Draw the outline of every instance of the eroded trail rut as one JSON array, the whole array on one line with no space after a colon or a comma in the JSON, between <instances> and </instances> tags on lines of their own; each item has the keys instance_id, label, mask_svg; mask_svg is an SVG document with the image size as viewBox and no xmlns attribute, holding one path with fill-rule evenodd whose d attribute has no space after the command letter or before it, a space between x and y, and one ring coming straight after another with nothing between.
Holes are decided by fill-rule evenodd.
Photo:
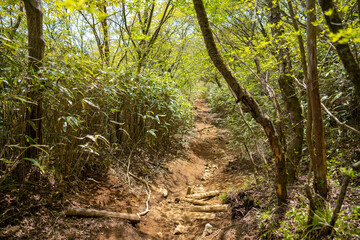
<instances>
[{"instance_id":1,"label":"eroded trail rut","mask_svg":"<svg viewBox=\"0 0 360 240\"><path fill-rule=\"evenodd\" d=\"M219 234L226 225L230 225L230 212L205 213L193 212L191 210L192 204L176 200L186 196L188 187L191 187L193 193L202 193L215 190L223 193L232 189L237 189L246 182L246 176L236 173L231 166L234 161L234 154L228 150L226 146L229 140L229 132L214 125L216 119L216 115L212 114L204 100L196 100L195 105L197 113L194 129L190 137L188 149L183 157L171 162L167 165L170 173L166 178L158 178L157 184L164 187L169 190L169 195L167 199L161 198L161 196L154 196L150 205L150 212L145 216L141 220L137 227L140 231L147 234L150 239L205 239L201 236L206 224L209 223L213 226L212 233L206 239L218 239ZM207 200L208 204L222 204L221 199L221 195L219 195ZM231 239L231 233L225 233L228 235L226 239Z\"/></svg>"}]
</instances>

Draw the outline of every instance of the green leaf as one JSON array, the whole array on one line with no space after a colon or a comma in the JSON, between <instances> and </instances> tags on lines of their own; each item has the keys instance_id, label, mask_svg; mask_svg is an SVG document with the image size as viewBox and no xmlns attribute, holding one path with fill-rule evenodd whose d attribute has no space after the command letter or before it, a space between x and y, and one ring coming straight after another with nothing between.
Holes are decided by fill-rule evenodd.
<instances>
[{"instance_id":1,"label":"green leaf","mask_svg":"<svg viewBox=\"0 0 360 240\"><path fill-rule=\"evenodd\" d=\"M4 158L0 158L0 162L1 161L6 164L10 163L10 161Z\"/></svg>"},{"instance_id":2,"label":"green leaf","mask_svg":"<svg viewBox=\"0 0 360 240\"><path fill-rule=\"evenodd\" d=\"M334 10L335 9L330 8L332 9L330 9L324 13L326 16L331 16L333 14Z\"/></svg>"},{"instance_id":3,"label":"green leaf","mask_svg":"<svg viewBox=\"0 0 360 240\"><path fill-rule=\"evenodd\" d=\"M89 100L91 99L87 99L85 98L81 100L84 102L85 102L91 106L92 106L100 110L100 107L94 103Z\"/></svg>"},{"instance_id":4,"label":"green leaf","mask_svg":"<svg viewBox=\"0 0 360 240\"><path fill-rule=\"evenodd\" d=\"M44 170L44 169L39 163L39 162L32 158L24 158L24 159L29 161L33 163L33 165L37 166L43 174Z\"/></svg>"},{"instance_id":5,"label":"green leaf","mask_svg":"<svg viewBox=\"0 0 360 240\"><path fill-rule=\"evenodd\" d=\"M155 132L156 131L158 130L152 129L148 130L147 133L149 133L155 137L156 139L157 136Z\"/></svg>"}]
</instances>

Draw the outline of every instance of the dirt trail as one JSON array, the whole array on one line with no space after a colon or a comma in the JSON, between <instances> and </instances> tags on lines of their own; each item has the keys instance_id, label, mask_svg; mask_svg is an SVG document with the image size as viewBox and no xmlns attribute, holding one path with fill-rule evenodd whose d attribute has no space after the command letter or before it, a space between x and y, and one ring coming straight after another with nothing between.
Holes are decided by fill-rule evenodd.
<instances>
[{"instance_id":1,"label":"dirt trail","mask_svg":"<svg viewBox=\"0 0 360 240\"><path fill-rule=\"evenodd\" d=\"M87 239L108 240L123 239L127 240L162 239L235 239L235 230L226 227L232 225L230 212L214 213L196 213L188 211L192 204L176 201L177 198L185 197L188 187L192 188L193 193L201 193L214 190L220 191L220 195L208 200L211 204L222 204L221 194L233 189L239 189L246 183L249 176L243 168L247 168L246 163L237 158L235 153L227 148L231 135L228 131L216 126L216 114L212 114L205 101L199 99L194 102L196 113L196 118L192 133L186 136L188 145L175 155L171 155L161 168L157 167L150 170L152 177L152 184L158 188L168 189L168 197L164 198L161 193L152 190L149 205L150 212L146 215L141 217L141 222L133 226L119 219L69 218L59 218L51 225L55 227L43 231L48 239ZM126 212L126 207L131 207L134 213L143 212L147 197L144 184L131 177L128 178L123 174L111 168L106 179L100 182L89 181L86 189L67 200L67 206L100 209L109 211ZM204 238L201 236L207 222L211 224L213 228L212 234ZM178 234L174 234L176 228L181 230ZM133 160L134 165L137 160Z\"/></svg>"},{"instance_id":2,"label":"dirt trail","mask_svg":"<svg viewBox=\"0 0 360 240\"><path fill-rule=\"evenodd\" d=\"M184 158L180 158L170 162L166 165L171 173L165 178L160 178L156 181L157 185L162 186L169 190L169 196L166 200L156 195L151 201L149 214L142 218L140 224L136 227L142 232L154 239L202 239L201 236L206 223L210 223L213 227L213 234L207 237L208 238L213 235L214 239L221 228L229 224L230 214L228 213L205 214L197 213L192 213L186 210L191 204L175 201L176 198L185 197L188 185L192 188L194 193L198 193L216 190L220 191L221 193L241 187L246 181L246 177L232 172L228 164L234 160L234 156L226 147L229 139L230 133L215 126L216 115L211 113L209 108L204 100L195 100L195 106L197 113L194 129L190 137L189 146ZM208 201L214 204L221 204L221 196L218 196ZM173 234L176 228L181 229L181 233ZM206 218L203 220L196 220L197 216Z\"/></svg>"}]
</instances>

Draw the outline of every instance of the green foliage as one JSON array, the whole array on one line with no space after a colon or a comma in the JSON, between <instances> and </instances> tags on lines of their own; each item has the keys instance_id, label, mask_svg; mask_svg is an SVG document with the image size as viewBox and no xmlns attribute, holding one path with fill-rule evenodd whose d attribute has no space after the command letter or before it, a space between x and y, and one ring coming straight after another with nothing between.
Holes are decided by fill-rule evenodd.
<instances>
[{"instance_id":1,"label":"green foliage","mask_svg":"<svg viewBox=\"0 0 360 240\"><path fill-rule=\"evenodd\" d=\"M220 88L214 84L209 84L209 90L207 98L211 107L212 107L213 111L217 113L224 119L222 123L232 131L234 138L231 142L234 147L239 148L243 147L242 143L245 141L249 146L250 148L254 149L253 142L251 141L256 140L265 139L261 126L256 123L251 116L244 111L246 121L251 127L254 131L256 135L252 134L242 119L239 107L236 103L228 88L223 84L224 87ZM261 141L257 143L261 146Z\"/></svg>"},{"instance_id":2,"label":"green foliage","mask_svg":"<svg viewBox=\"0 0 360 240\"><path fill-rule=\"evenodd\" d=\"M2 135L0 140L3 148L0 159L7 159L0 163L3 169L22 155L22 149L10 149L10 145L24 146L23 130L25 125L24 118L25 110L29 104L33 104L33 99L27 98L27 93L34 88L40 89L42 94L43 110L43 140L49 150L40 154L48 156L46 161L40 162L36 159L27 159L38 166L42 171L46 167L55 169L57 174L67 178L86 174L86 171L97 169L110 163L110 152L131 147L161 148L167 145L170 138L177 134L183 134L192 125L192 108L188 101L182 96L176 82L166 74L161 76L148 74L136 75L122 73L114 69L103 69L101 65L84 56L78 55L69 55L63 61L57 57L47 57L46 63L34 85L30 86L26 85L26 65L21 59L21 49L9 51L4 62L6 67L0 77L2 91L0 97L2 99L0 113ZM3 48L10 48L2 44Z\"/></svg>"},{"instance_id":3,"label":"green foliage","mask_svg":"<svg viewBox=\"0 0 360 240\"><path fill-rule=\"evenodd\" d=\"M227 195L227 192L225 192L221 194L220 197L222 203L225 204Z\"/></svg>"},{"instance_id":4,"label":"green foliage","mask_svg":"<svg viewBox=\"0 0 360 240\"><path fill-rule=\"evenodd\" d=\"M258 213L256 217L259 222L260 222L260 227L261 231L260 233L261 239L272 239L273 236L276 230L275 221L276 215L271 210L267 209L262 209L262 211Z\"/></svg>"},{"instance_id":5,"label":"green foliage","mask_svg":"<svg viewBox=\"0 0 360 240\"><path fill-rule=\"evenodd\" d=\"M311 226L313 230L319 230L324 227L329 225L331 218L332 214L332 210L329 204L326 204L324 209L318 209L315 211L313 221Z\"/></svg>"},{"instance_id":6,"label":"green foliage","mask_svg":"<svg viewBox=\"0 0 360 240\"><path fill-rule=\"evenodd\" d=\"M335 227L336 232L335 233L335 239L342 239L351 238L355 239L359 238L360 234L360 229L354 227L352 223L357 222L360 220L359 211L360 209L358 205L351 209L353 210L350 214L342 213L339 218Z\"/></svg>"},{"instance_id":7,"label":"green foliage","mask_svg":"<svg viewBox=\"0 0 360 240\"><path fill-rule=\"evenodd\" d=\"M302 235L302 231L307 228L306 224L307 216L307 207L303 205L299 207L291 207L291 208L286 214L286 220L281 223L280 231L283 235L284 239L300 239Z\"/></svg>"}]
</instances>

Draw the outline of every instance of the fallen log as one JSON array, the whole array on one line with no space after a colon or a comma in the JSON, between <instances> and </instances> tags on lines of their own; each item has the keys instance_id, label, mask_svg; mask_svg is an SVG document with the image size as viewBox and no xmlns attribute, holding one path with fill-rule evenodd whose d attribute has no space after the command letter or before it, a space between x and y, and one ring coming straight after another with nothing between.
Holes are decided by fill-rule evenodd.
<instances>
[{"instance_id":1,"label":"fallen log","mask_svg":"<svg viewBox=\"0 0 360 240\"><path fill-rule=\"evenodd\" d=\"M203 193L194 194L186 195L186 198L201 199L203 199L216 196L220 194L220 192L216 190L215 191L211 191Z\"/></svg>"},{"instance_id":2,"label":"fallen log","mask_svg":"<svg viewBox=\"0 0 360 240\"><path fill-rule=\"evenodd\" d=\"M214 213L206 213L192 212L188 212L190 213L185 213L183 214L183 218L188 221L197 220L214 220L216 218L216 214Z\"/></svg>"},{"instance_id":3,"label":"fallen log","mask_svg":"<svg viewBox=\"0 0 360 240\"><path fill-rule=\"evenodd\" d=\"M140 217L138 214L124 213L117 212L113 212L102 210L89 209L79 208L68 208L64 213L68 216L73 216L92 217L107 217L118 218L122 219L129 220L134 223L136 223L140 222Z\"/></svg>"},{"instance_id":4,"label":"fallen log","mask_svg":"<svg viewBox=\"0 0 360 240\"><path fill-rule=\"evenodd\" d=\"M177 200L181 201L191 203L195 205L209 205L209 203L201 200L192 199L188 198L180 198Z\"/></svg>"},{"instance_id":5,"label":"fallen log","mask_svg":"<svg viewBox=\"0 0 360 240\"><path fill-rule=\"evenodd\" d=\"M192 212L227 212L228 210L228 205L207 205L205 206L193 206L188 209Z\"/></svg>"}]
</instances>

